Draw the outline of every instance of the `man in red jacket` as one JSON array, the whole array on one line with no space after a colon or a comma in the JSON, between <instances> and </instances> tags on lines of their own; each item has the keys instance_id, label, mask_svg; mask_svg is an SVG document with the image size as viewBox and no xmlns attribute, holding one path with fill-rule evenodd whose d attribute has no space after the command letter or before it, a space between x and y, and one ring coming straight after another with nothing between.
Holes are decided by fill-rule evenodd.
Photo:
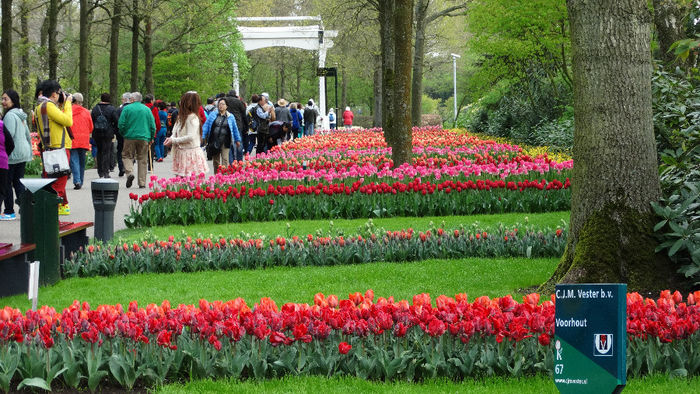
<instances>
[{"instance_id":1,"label":"man in red jacket","mask_svg":"<svg viewBox=\"0 0 700 394\"><path fill-rule=\"evenodd\" d=\"M83 107L83 96L80 92L73 95L73 103L72 110L73 124L71 128L73 136L72 147L70 151L70 165L74 186L76 190L81 188L84 180L84 174L86 162L86 152L91 149L89 140L93 129L93 124L90 111Z\"/></svg>"}]
</instances>

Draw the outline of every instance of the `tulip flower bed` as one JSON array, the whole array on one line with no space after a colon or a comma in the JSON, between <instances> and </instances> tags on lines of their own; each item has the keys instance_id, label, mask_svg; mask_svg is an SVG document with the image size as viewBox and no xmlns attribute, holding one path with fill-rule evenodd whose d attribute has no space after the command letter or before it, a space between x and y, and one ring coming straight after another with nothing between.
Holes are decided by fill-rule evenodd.
<instances>
[{"instance_id":1,"label":"tulip flower bed","mask_svg":"<svg viewBox=\"0 0 700 394\"><path fill-rule=\"evenodd\" d=\"M281 185L268 184L266 188L248 188L243 184L240 189L233 186L225 188L197 187L193 190L184 189L152 192L142 195L130 194L133 203L125 221L128 227L146 227L173 224L217 223L280 220L389 217L400 216L436 216L452 214L461 215L513 212L526 212L531 213L568 210L570 206L570 183L568 178L562 182L557 180L511 181L446 181L439 183L421 182L419 177L408 183L396 182L392 184L357 181L351 184Z\"/></svg>"},{"instance_id":2,"label":"tulip flower bed","mask_svg":"<svg viewBox=\"0 0 700 394\"><path fill-rule=\"evenodd\" d=\"M189 272L208 270L254 269L276 266L316 266L367 263L382 261L393 262L415 261L436 258L491 257L553 257L562 255L566 244L567 231L560 229L507 228L501 227L489 231L460 228L446 231L441 228L416 233L411 229L399 231L374 231L364 235L327 237L308 235L304 237L279 237L267 240L234 238L230 239L192 238L176 241L172 235L166 240L117 245L91 245L72 256L63 265L64 277L80 277L105 276L151 272L156 273Z\"/></svg>"},{"instance_id":3,"label":"tulip flower bed","mask_svg":"<svg viewBox=\"0 0 700 394\"><path fill-rule=\"evenodd\" d=\"M142 195L130 194L133 204L125 222L130 228L171 224L216 223L277 220L355 218L515 212L541 212L570 209L569 175L573 164L571 160L557 162L542 154L530 156L516 145L496 142L433 127L414 129L414 158L412 163L394 167L380 131L370 130L339 134L320 134L281 145L251 160L237 162L208 178L201 174L183 178L160 179L154 176L149 185L154 191Z\"/></svg>"},{"instance_id":4,"label":"tulip flower bed","mask_svg":"<svg viewBox=\"0 0 700 394\"><path fill-rule=\"evenodd\" d=\"M60 313L47 306L25 314L9 307L0 310L0 386L5 392L13 388L37 387L49 390L55 383L71 389L86 387L94 391L101 385L116 385L125 390L180 380L227 377L264 379L289 375L356 376L364 379L401 380L413 381L436 377L455 379L488 375L520 376L551 371L553 362L551 340L554 334L554 297L541 303L539 294L526 295L520 304L510 296L493 299L483 296L469 303L465 294L437 297L434 307L428 294L415 295L412 303L381 297L375 303L373 291L369 290L365 294L355 293L342 300L333 295L316 294L313 305L288 303L278 308L272 300L264 298L251 309L241 298L226 302L200 300L199 306L183 305L173 309L168 301L141 308L134 301L125 309L120 305L104 305L93 309L86 303L75 302ZM632 377L656 372L699 374L700 353L696 352L700 322L699 291L689 295L686 304L678 292L663 291L659 300L644 299L637 293L628 294L628 374Z\"/></svg>"}]
</instances>

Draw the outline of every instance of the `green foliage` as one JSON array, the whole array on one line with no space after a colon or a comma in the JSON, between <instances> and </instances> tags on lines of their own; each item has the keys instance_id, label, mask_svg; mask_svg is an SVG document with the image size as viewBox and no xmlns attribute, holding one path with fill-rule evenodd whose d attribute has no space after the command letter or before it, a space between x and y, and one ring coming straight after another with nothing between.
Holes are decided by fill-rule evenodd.
<instances>
[{"instance_id":1,"label":"green foliage","mask_svg":"<svg viewBox=\"0 0 700 394\"><path fill-rule=\"evenodd\" d=\"M685 145L685 150L691 149L687 141L690 136L696 135L693 143L697 144L698 139L697 135L700 131L700 75L695 71L688 76L679 67L672 71L666 70L658 64L652 77L652 99L654 111L654 128L657 144L657 151L662 152L669 149L675 150Z\"/></svg>"},{"instance_id":2,"label":"green foliage","mask_svg":"<svg viewBox=\"0 0 700 394\"><path fill-rule=\"evenodd\" d=\"M469 58L474 58L474 63L469 80L468 90L477 97L490 90L494 83L506 79L518 82L529 78L529 69L538 68L546 71L550 77L554 78L565 70L565 65L570 64L570 44L568 36L568 20L565 0L510 1L506 0L481 0L471 2L467 16L467 29L471 36L468 45Z\"/></svg>"},{"instance_id":3,"label":"green foliage","mask_svg":"<svg viewBox=\"0 0 700 394\"><path fill-rule=\"evenodd\" d=\"M697 74L690 78L686 78L684 73L677 69L671 74L659 66L653 77L654 122L656 135L657 147L660 151L660 175L663 197L659 202L651 204L660 220L654 228L661 242L656 251L664 251L678 267L678 271L698 284L700 280L700 168L697 161L700 156L700 89Z\"/></svg>"}]
</instances>

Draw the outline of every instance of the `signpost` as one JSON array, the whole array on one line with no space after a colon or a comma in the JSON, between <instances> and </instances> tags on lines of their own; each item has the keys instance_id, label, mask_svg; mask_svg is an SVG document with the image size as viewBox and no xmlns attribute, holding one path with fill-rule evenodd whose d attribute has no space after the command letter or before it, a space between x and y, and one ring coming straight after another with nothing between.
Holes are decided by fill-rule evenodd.
<instances>
[{"instance_id":1,"label":"signpost","mask_svg":"<svg viewBox=\"0 0 700 394\"><path fill-rule=\"evenodd\" d=\"M620 393L626 384L626 284L564 284L556 286L554 370L553 378L556 386L561 393Z\"/></svg>"}]
</instances>

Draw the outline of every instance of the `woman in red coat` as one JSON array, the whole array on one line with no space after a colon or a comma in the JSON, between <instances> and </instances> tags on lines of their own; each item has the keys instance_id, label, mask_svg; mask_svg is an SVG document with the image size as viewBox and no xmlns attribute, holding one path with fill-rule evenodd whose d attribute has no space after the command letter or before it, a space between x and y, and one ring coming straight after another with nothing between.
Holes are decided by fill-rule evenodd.
<instances>
[{"instance_id":1,"label":"woman in red coat","mask_svg":"<svg viewBox=\"0 0 700 394\"><path fill-rule=\"evenodd\" d=\"M343 123L346 129L347 128L351 128L352 126L354 115L350 109L350 107L346 107L344 112L343 115Z\"/></svg>"},{"instance_id":2,"label":"woman in red coat","mask_svg":"<svg viewBox=\"0 0 700 394\"><path fill-rule=\"evenodd\" d=\"M73 94L73 103L72 112L73 124L71 128L74 138L72 142L72 147L70 151L70 164L71 172L73 177L74 189L79 189L83 186L86 161L86 152L91 149L90 142L90 136L93 130L93 124L90 111L83 107L83 96L79 93Z\"/></svg>"}]
</instances>

